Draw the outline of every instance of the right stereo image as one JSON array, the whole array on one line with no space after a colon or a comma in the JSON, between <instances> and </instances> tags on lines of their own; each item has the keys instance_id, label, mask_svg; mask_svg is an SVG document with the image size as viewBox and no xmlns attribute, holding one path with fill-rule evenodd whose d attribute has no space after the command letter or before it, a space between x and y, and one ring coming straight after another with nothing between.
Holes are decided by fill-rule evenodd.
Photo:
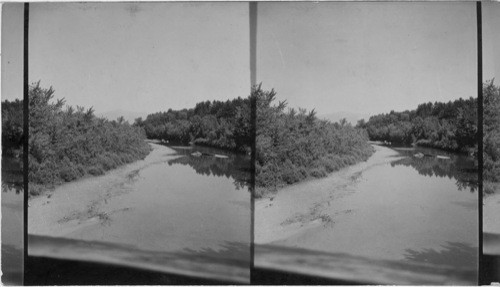
<instances>
[{"instance_id":1,"label":"right stereo image","mask_svg":"<svg viewBox=\"0 0 500 287\"><path fill-rule=\"evenodd\" d=\"M352 3L324 2L320 3L258 3L256 16L257 75L251 95L257 99L254 228L254 268L252 282L258 284L328 284L471 285L497 282L500 238L500 88L494 79L500 72L499 48L500 4L484 3L484 15L480 24L482 6L475 3L430 3L416 2ZM481 224L485 233L480 236ZM480 115L480 104L485 112Z\"/></svg>"},{"instance_id":2,"label":"right stereo image","mask_svg":"<svg viewBox=\"0 0 500 287\"><path fill-rule=\"evenodd\" d=\"M493 282L500 282L500 53L500 36L499 32L500 26L500 7L499 3L490 2L482 3L483 10L482 27L483 76L485 80L482 88L483 98L483 136L482 140L483 148L483 195L482 199L483 203L482 209L483 239L483 261L480 267L482 274L479 284L489 284Z\"/></svg>"}]
</instances>

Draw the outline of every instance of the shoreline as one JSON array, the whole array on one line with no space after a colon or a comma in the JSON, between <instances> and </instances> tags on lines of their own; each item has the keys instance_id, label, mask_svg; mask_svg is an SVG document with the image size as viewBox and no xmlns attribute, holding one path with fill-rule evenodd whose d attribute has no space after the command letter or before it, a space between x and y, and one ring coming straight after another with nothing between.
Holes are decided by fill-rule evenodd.
<instances>
[{"instance_id":1,"label":"shoreline","mask_svg":"<svg viewBox=\"0 0 500 287\"><path fill-rule=\"evenodd\" d=\"M65 183L45 192L41 195L30 197L28 201L29 214L28 221L28 233L32 234L56 236L63 236L85 226L101 223L114 213L127 211L125 210L106 210L103 204L109 199L120 195L127 192L127 185L133 183L134 179L138 175L139 171L151 165L165 161L163 154L175 151L165 146L149 142L152 150L145 158L109 171L102 175L82 178L72 182ZM117 186L122 187L117 189Z\"/></svg>"},{"instance_id":2,"label":"shoreline","mask_svg":"<svg viewBox=\"0 0 500 287\"><path fill-rule=\"evenodd\" d=\"M187 144L185 144L178 142L173 142L163 141L159 139L146 139L145 141L149 143L159 144L160 145L170 147L170 146L178 148L178 147L182 147L187 149L190 148L196 147L201 148L207 148L214 149L218 150L222 152L231 153L239 155L250 155L250 151L243 151L239 149L225 148L219 146L207 144L191 142Z\"/></svg>"},{"instance_id":3,"label":"shoreline","mask_svg":"<svg viewBox=\"0 0 500 287\"><path fill-rule=\"evenodd\" d=\"M372 145L375 151L369 159L363 162L347 167L335 172L324 178L306 181L279 189L275 194L268 197L259 198L255 202L255 244L265 244L285 239L299 233L302 233L311 228L317 227L323 224L327 224L333 221L330 215L323 213L323 210L328 209L333 201L346 196L355 191L351 188L361 176L363 172L373 167L393 161L398 160L398 152L387 147L376 145Z\"/></svg>"},{"instance_id":4,"label":"shoreline","mask_svg":"<svg viewBox=\"0 0 500 287\"><path fill-rule=\"evenodd\" d=\"M489 182L485 182L485 187L488 186L494 191L490 194L484 194L483 201L483 232L491 233L500 234L500 183Z\"/></svg>"}]
</instances>

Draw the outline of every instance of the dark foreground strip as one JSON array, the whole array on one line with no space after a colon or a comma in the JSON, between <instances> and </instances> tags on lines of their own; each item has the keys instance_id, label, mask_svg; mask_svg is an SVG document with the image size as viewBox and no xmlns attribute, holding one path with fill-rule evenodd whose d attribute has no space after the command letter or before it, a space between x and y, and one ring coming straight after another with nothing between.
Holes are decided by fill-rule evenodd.
<instances>
[{"instance_id":1,"label":"dark foreground strip","mask_svg":"<svg viewBox=\"0 0 500 287\"><path fill-rule=\"evenodd\" d=\"M28 260L25 281L25 285L114 285L119 284L138 285L193 284L249 284L250 269L249 262L224 258L217 258L195 254L139 250L131 246L91 241L85 241L32 235L28 235Z\"/></svg>"},{"instance_id":2,"label":"dark foreground strip","mask_svg":"<svg viewBox=\"0 0 500 287\"><path fill-rule=\"evenodd\" d=\"M314 285L318 284L367 285L375 284L380 285L475 285L477 270L473 269L422 263L415 263L403 261L378 260L338 253L328 253L296 248L268 245L255 245L255 268L252 274L252 284L285 284Z\"/></svg>"},{"instance_id":3,"label":"dark foreground strip","mask_svg":"<svg viewBox=\"0 0 500 287\"><path fill-rule=\"evenodd\" d=\"M228 285L232 282L212 280L193 277L161 273L134 268L71 260L63 260L41 257L29 257L27 267L28 271L26 275L25 285L29 286L52 285Z\"/></svg>"},{"instance_id":4,"label":"dark foreground strip","mask_svg":"<svg viewBox=\"0 0 500 287\"><path fill-rule=\"evenodd\" d=\"M482 257L483 263L481 271L481 282L478 283L481 285L489 285L493 282L500 282L500 234L490 233L483 233L483 255Z\"/></svg>"}]
</instances>

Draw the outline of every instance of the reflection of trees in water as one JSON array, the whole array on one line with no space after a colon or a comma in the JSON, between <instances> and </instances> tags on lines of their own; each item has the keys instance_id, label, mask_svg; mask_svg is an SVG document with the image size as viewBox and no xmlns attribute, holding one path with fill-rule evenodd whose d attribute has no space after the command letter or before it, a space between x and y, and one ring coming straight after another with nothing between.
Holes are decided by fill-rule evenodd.
<instances>
[{"instance_id":1,"label":"reflection of trees in water","mask_svg":"<svg viewBox=\"0 0 500 287\"><path fill-rule=\"evenodd\" d=\"M439 177L444 177L456 180L456 184L459 190L468 190L473 193L477 188L477 180L478 178L477 171L472 160L468 160L461 156L450 156L450 159L437 159L435 154L421 158L414 157L415 154L421 151L417 150L413 150L411 151L399 151L404 155L408 157L395 161L391 162L391 166L393 167L401 165L414 168L420 175L432 177L434 176ZM425 150L424 153L428 154L430 150Z\"/></svg>"},{"instance_id":2,"label":"reflection of trees in water","mask_svg":"<svg viewBox=\"0 0 500 287\"><path fill-rule=\"evenodd\" d=\"M22 285L23 281L23 249L13 245L2 243L1 248L1 254L3 262L8 262L8 264L2 264L2 282L6 285Z\"/></svg>"},{"instance_id":3,"label":"reflection of trees in water","mask_svg":"<svg viewBox=\"0 0 500 287\"><path fill-rule=\"evenodd\" d=\"M349 280L344 282L338 282L342 285L348 284L367 285L441 285L445 283L453 285L470 285L477 281L477 265L473 264L478 261L470 261L473 254L477 254L477 250L467 245L455 244L451 243L450 247L461 248L461 253L456 254L461 257L457 262L461 262L461 266L448 265L439 263L447 261L442 258L434 260L418 260L423 252L416 252L412 250L405 250L408 254L406 260L390 260L338 252L328 252L303 248L280 246L272 244L255 245L254 254L255 258L259 258L259 262L266 262L266 269L286 271L301 270L303 274L319 275L323 278L329 278L335 280ZM445 252L439 255L449 256L453 255ZM452 248L447 250L452 252L456 250ZM273 276L272 272L265 275ZM281 283L269 280L268 282ZM412 255L416 255L413 261ZM255 266L259 268L258 262Z\"/></svg>"},{"instance_id":4,"label":"reflection of trees in water","mask_svg":"<svg viewBox=\"0 0 500 287\"><path fill-rule=\"evenodd\" d=\"M185 253L199 257L211 258L212 259L217 258L222 259L235 260L239 262L244 261L250 262L250 243L234 242L225 241L225 243L223 244L216 250L212 248L202 248L198 250L194 250L189 248L184 248L181 253Z\"/></svg>"},{"instance_id":5,"label":"reflection of trees in water","mask_svg":"<svg viewBox=\"0 0 500 287\"><path fill-rule=\"evenodd\" d=\"M23 187L18 183L14 183L2 182L1 186L2 192L9 192L13 191L17 194L20 194L22 191L23 193Z\"/></svg>"},{"instance_id":6,"label":"reflection of trees in water","mask_svg":"<svg viewBox=\"0 0 500 287\"><path fill-rule=\"evenodd\" d=\"M168 165L177 164L186 165L191 167L199 174L207 176L213 176L231 178L234 180L234 184L237 189L248 187L251 179L250 166L250 160L243 156L227 154L228 158L223 159L214 157L213 154L222 152L215 152L214 149L207 148L185 149L177 149L173 147L179 154L185 155L185 156L168 161ZM195 157L190 154L199 151L203 153L210 153L210 156L205 156Z\"/></svg>"},{"instance_id":7,"label":"reflection of trees in water","mask_svg":"<svg viewBox=\"0 0 500 287\"><path fill-rule=\"evenodd\" d=\"M99 241L92 241L34 235L29 234L28 238L30 245L30 252L40 255L29 258L28 263L28 269L33 271L24 283L28 285L39 285L41 278L49 285L95 285L105 283L105 285L170 285L174 284L201 285L214 285L244 283L248 280L249 270L250 248L249 244L234 242L226 242L217 251L210 249L195 250L183 249L177 251L143 250L134 245ZM52 258L53 250L57 250L58 259ZM183 282L179 280L178 276L184 276ZM64 276L52 276L52 275L64 274ZM190 276L195 273L196 278ZM103 275L107 276L105 282ZM204 278L207 274L209 278Z\"/></svg>"},{"instance_id":8,"label":"reflection of trees in water","mask_svg":"<svg viewBox=\"0 0 500 287\"><path fill-rule=\"evenodd\" d=\"M5 260L4 262L9 262L8 267L9 268L4 267L2 271L5 271L5 269L9 269L11 271L17 271L21 273L22 271L23 261L22 263L23 255L23 246L21 245L17 246L12 244L1 243L1 249L2 261Z\"/></svg>"},{"instance_id":9,"label":"reflection of trees in water","mask_svg":"<svg viewBox=\"0 0 500 287\"><path fill-rule=\"evenodd\" d=\"M6 156L2 156L2 183L1 187L3 192L15 191L17 195L23 191L23 176L21 164L21 160L17 158Z\"/></svg>"},{"instance_id":10,"label":"reflection of trees in water","mask_svg":"<svg viewBox=\"0 0 500 287\"><path fill-rule=\"evenodd\" d=\"M431 249L424 249L420 251L409 249L405 250L406 254L404 254L406 260L415 262L426 263L430 263L440 265L445 265L457 268L469 267L472 269L477 266L478 256L478 248L466 243L454 242L446 242L446 244L441 246L445 249L438 251Z\"/></svg>"}]
</instances>

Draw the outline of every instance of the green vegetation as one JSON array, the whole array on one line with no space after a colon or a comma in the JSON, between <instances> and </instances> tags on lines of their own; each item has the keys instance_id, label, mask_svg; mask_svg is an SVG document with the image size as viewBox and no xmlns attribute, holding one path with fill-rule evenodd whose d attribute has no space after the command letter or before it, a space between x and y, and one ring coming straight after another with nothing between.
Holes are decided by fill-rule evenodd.
<instances>
[{"instance_id":1,"label":"green vegetation","mask_svg":"<svg viewBox=\"0 0 500 287\"><path fill-rule=\"evenodd\" d=\"M483 86L483 105L484 109L483 114L483 151L484 167L483 165L484 193L487 194L492 193L496 191L500 191L500 86L495 86L493 80L486 82Z\"/></svg>"},{"instance_id":2,"label":"green vegetation","mask_svg":"<svg viewBox=\"0 0 500 287\"><path fill-rule=\"evenodd\" d=\"M252 95L256 98L257 104L256 171L256 196L260 197L268 193L275 192L278 188L310 178L321 178L332 172L361 161L368 159L374 151L368 141L368 136L365 130L353 127L344 120L334 123L316 118L314 110L308 113L302 109L297 112L293 109L289 109L285 113L286 103L273 104L276 94L274 90L268 91L263 91L260 85L253 88Z\"/></svg>"},{"instance_id":3,"label":"green vegetation","mask_svg":"<svg viewBox=\"0 0 500 287\"><path fill-rule=\"evenodd\" d=\"M21 100L17 99L13 101L6 100L1 103L2 115L2 160L1 164L2 180L2 191L14 190L18 194L23 191L23 182L22 145L24 140L23 121L23 101Z\"/></svg>"},{"instance_id":4,"label":"green vegetation","mask_svg":"<svg viewBox=\"0 0 500 287\"><path fill-rule=\"evenodd\" d=\"M63 110L64 98L53 102L54 90L41 88L39 82L30 86L29 91L29 164L28 174L30 187L29 188L30 195L36 195L47 188L61 183L71 181L89 175L101 175L106 171L127 163L142 159L150 152L150 146L144 141L145 135L141 128L132 126L120 118L116 121L110 121L94 116L92 108L86 110L82 107L74 108L70 106Z\"/></svg>"},{"instance_id":5,"label":"green vegetation","mask_svg":"<svg viewBox=\"0 0 500 287\"><path fill-rule=\"evenodd\" d=\"M20 154L23 141L23 101L21 100L17 99L11 102L6 100L1 103L2 119L2 153L5 155L9 155L16 156Z\"/></svg>"},{"instance_id":6,"label":"green vegetation","mask_svg":"<svg viewBox=\"0 0 500 287\"><path fill-rule=\"evenodd\" d=\"M238 98L224 102L218 101L207 101L198 103L194 108L175 111L170 109L166 112L160 112L148 115L145 120L138 118L133 125L143 127L149 139L156 139L185 144L192 143L202 146L206 146L247 153L250 151L252 141L251 132L250 98L243 99L238 97Z\"/></svg>"},{"instance_id":7,"label":"green vegetation","mask_svg":"<svg viewBox=\"0 0 500 287\"><path fill-rule=\"evenodd\" d=\"M395 144L402 144L407 145L412 144L456 152L467 153L472 153L477 151L477 99L471 98L465 100L459 99L452 102L444 103L435 102L434 104L430 102L419 105L416 110L400 112L391 111L390 113L373 116L366 123L362 120L358 122L358 127L366 129L371 140L378 141L386 141Z\"/></svg>"}]
</instances>

